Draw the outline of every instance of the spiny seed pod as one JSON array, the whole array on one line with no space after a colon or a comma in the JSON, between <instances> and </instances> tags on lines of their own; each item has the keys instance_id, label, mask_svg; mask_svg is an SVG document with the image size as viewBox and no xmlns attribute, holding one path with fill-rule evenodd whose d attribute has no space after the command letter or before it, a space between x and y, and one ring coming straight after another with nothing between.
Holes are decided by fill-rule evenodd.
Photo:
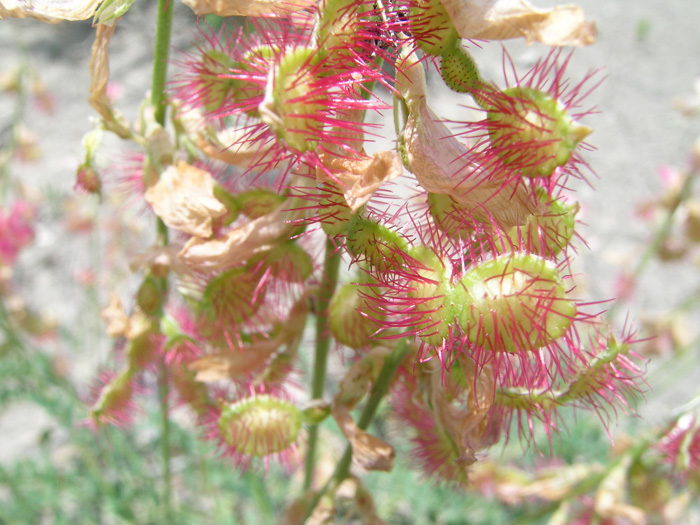
<instances>
[{"instance_id":1,"label":"spiny seed pod","mask_svg":"<svg viewBox=\"0 0 700 525\"><path fill-rule=\"evenodd\" d=\"M310 255L294 241L286 241L252 258L247 267L254 267L259 271L267 272L275 278L287 282L302 282L309 278L314 269L313 262ZM262 261L262 267L258 266Z\"/></svg>"},{"instance_id":2,"label":"spiny seed pod","mask_svg":"<svg viewBox=\"0 0 700 525\"><path fill-rule=\"evenodd\" d=\"M358 349L369 344L371 336L382 326L373 319L377 314L371 313L366 302L362 296L360 287L353 283L347 283L337 289L332 298L328 310L329 322L331 331L338 342L354 349Z\"/></svg>"},{"instance_id":3,"label":"spiny seed pod","mask_svg":"<svg viewBox=\"0 0 700 525\"><path fill-rule=\"evenodd\" d=\"M445 48L442 52L442 56L440 68L440 73L443 80L450 89L459 93L468 93L473 97L476 103L483 107L489 107L491 98L495 90L491 85L481 79L477 66L469 53L462 45L460 40L456 40L454 44Z\"/></svg>"},{"instance_id":4,"label":"spiny seed pod","mask_svg":"<svg viewBox=\"0 0 700 525\"><path fill-rule=\"evenodd\" d=\"M285 197L265 188L254 188L239 194L235 197L242 213L251 219L256 219L275 210L285 201Z\"/></svg>"},{"instance_id":5,"label":"spiny seed pod","mask_svg":"<svg viewBox=\"0 0 700 525\"><path fill-rule=\"evenodd\" d=\"M474 230L474 224L462 218L459 205L449 194L429 193L427 200L430 212L436 224L449 238L456 239L469 239Z\"/></svg>"},{"instance_id":6,"label":"spiny seed pod","mask_svg":"<svg viewBox=\"0 0 700 525\"><path fill-rule=\"evenodd\" d=\"M410 249L409 254L413 260L410 268L414 271L414 276L407 276L408 297L414 302L415 311L420 313L423 317L423 327L418 335L429 344L440 345L443 340L449 336L449 325L454 317L446 297L450 288L449 277L446 273L444 265L440 259L431 249L424 246L417 246Z\"/></svg>"},{"instance_id":7,"label":"spiny seed pod","mask_svg":"<svg viewBox=\"0 0 700 525\"><path fill-rule=\"evenodd\" d=\"M425 53L437 56L454 47L459 40L459 36L445 8L440 0L412 0L410 4L410 10L408 18L411 34L417 46Z\"/></svg>"},{"instance_id":8,"label":"spiny seed pod","mask_svg":"<svg viewBox=\"0 0 700 525\"><path fill-rule=\"evenodd\" d=\"M222 406L217 422L218 432L223 445L227 448L228 452L242 459L246 457L261 458L281 453L293 446L299 435L303 420L303 412L288 401L268 395L257 395Z\"/></svg>"},{"instance_id":9,"label":"spiny seed pod","mask_svg":"<svg viewBox=\"0 0 700 525\"><path fill-rule=\"evenodd\" d=\"M144 278L137 292L137 303L141 310L148 315L156 315L161 309L163 301L163 291L157 278L150 274Z\"/></svg>"},{"instance_id":10,"label":"spiny seed pod","mask_svg":"<svg viewBox=\"0 0 700 525\"><path fill-rule=\"evenodd\" d=\"M288 147L300 153L316 150L323 126L323 120L319 115L324 106L318 92L315 63L319 50L312 47L298 47L287 49L268 78L268 91L271 95L271 100L267 95L258 108L263 122L269 126Z\"/></svg>"},{"instance_id":11,"label":"spiny seed pod","mask_svg":"<svg viewBox=\"0 0 700 525\"><path fill-rule=\"evenodd\" d=\"M492 260L482 262L463 276L460 282L466 292L467 302L459 314L458 322L472 342L489 350L509 352L534 351L561 337L570 327L576 314L575 302L566 296L566 291L556 266L542 257L520 252L500 256Z\"/></svg>"},{"instance_id":12,"label":"spiny seed pod","mask_svg":"<svg viewBox=\"0 0 700 525\"><path fill-rule=\"evenodd\" d=\"M513 87L505 90L488 112L489 132L493 150L504 163L517 169L525 177L550 177L557 167L565 165L569 160L574 149L592 130L588 127L577 124L566 112L565 107L548 93L530 87Z\"/></svg>"},{"instance_id":13,"label":"spiny seed pod","mask_svg":"<svg viewBox=\"0 0 700 525\"><path fill-rule=\"evenodd\" d=\"M551 200L548 205L546 212L541 215L530 215L524 224L512 227L508 232L508 239L502 239L496 242L496 250L500 253L521 249L530 253L538 254L544 257L551 257L557 255L568 246L573 237L575 229L575 217L579 209L578 202L570 205L560 200ZM539 193L540 200L545 203L547 198L546 190L542 189Z\"/></svg>"},{"instance_id":14,"label":"spiny seed pod","mask_svg":"<svg viewBox=\"0 0 700 525\"><path fill-rule=\"evenodd\" d=\"M259 281L245 268L234 268L218 275L211 279L204 290L199 306L202 313L211 321L224 324L237 323L248 319L257 311L261 304L264 296L264 290L260 290Z\"/></svg>"},{"instance_id":15,"label":"spiny seed pod","mask_svg":"<svg viewBox=\"0 0 700 525\"><path fill-rule=\"evenodd\" d=\"M219 110L224 104L235 92L235 80L226 75L236 64L235 60L226 53L218 49L208 49L202 54L197 83L199 89L202 96L202 101L204 105L204 109L208 114Z\"/></svg>"},{"instance_id":16,"label":"spiny seed pod","mask_svg":"<svg viewBox=\"0 0 700 525\"><path fill-rule=\"evenodd\" d=\"M351 221L348 227L346 246L351 255L366 262L373 267L380 270L386 270L398 267L403 259L403 255L408 248L408 244L402 235L372 220L355 216Z\"/></svg>"}]
</instances>

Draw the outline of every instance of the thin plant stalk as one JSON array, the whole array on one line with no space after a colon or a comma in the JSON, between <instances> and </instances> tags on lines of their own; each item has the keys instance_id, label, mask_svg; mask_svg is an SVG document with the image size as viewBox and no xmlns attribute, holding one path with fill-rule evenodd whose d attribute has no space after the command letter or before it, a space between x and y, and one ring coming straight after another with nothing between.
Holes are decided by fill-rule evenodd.
<instances>
[{"instance_id":1,"label":"thin plant stalk","mask_svg":"<svg viewBox=\"0 0 700 525\"><path fill-rule=\"evenodd\" d=\"M340 256L335 245L331 239L327 239L325 249L325 259L321 284L316 305L316 340L313 371L311 387L311 399L318 399L322 397L326 378L327 360L331 342L327 314L327 310L337 284L340 261ZM310 489L315 465L318 436L318 425L309 428L307 453L305 463L304 489Z\"/></svg>"},{"instance_id":2,"label":"thin plant stalk","mask_svg":"<svg viewBox=\"0 0 700 525\"><path fill-rule=\"evenodd\" d=\"M380 403L389 390L393 376L410 349L407 339L401 339L384 362L382 366L358 421L357 426L362 430L366 430L373 419ZM316 493L308 506L304 520L306 520L326 492L333 486L337 486L348 477L352 456L352 450L349 444L343 455L337 464L333 474L321 490Z\"/></svg>"},{"instance_id":3,"label":"thin plant stalk","mask_svg":"<svg viewBox=\"0 0 700 525\"><path fill-rule=\"evenodd\" d=\"M158 6L151 90L151 102L155 109L155 119L161 126L165 126L167 106L165 92L170 45L173 10L173 2L169 0L158 0ZM162 358L159 366L158 393L161 421L161 434L160 438L163 467L163 515L168 523L172 514L171 499L171 480L170 457L171 453L170 440L170 427L168 397L169 392L166 362ZM167 228L161 219L157 219L156 229L159 243L166 246L168 242ZM167 294L167 278L163 278L162 286L163 294Z\"/></svg>"}]
</instances>

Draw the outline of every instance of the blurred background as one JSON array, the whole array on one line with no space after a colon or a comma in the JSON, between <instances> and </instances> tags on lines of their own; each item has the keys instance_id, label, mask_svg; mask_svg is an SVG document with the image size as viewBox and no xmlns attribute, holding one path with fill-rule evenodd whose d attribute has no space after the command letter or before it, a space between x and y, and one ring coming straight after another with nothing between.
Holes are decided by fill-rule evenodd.
<instances>
[{"instance_id":1,"label":"blurred background","mask_svg":"<svg viewBox=\"0 0 700 525\"><path fill-rule=\"evenodd\" d=\"M2 157L0 184L18 187L25 199L37 205L36 238L21 254L4 286L11 290L2 315L20 311L33 322L38 336L17 342L6 334L0 354L0 523L156 523L157 495L147 481L158 478L157 431L152 422L155 406L145 408L144 423L132 432L109 431L97 436L76 425L88 414L81 403L88 400L96 372L108 365L112 340L106 336L100 314L112 289L133 292L139 282L129 273L128 259L150 244L150 229L140 226L138 209L125 218L107 195L104 202L73 191L76 169L83 159L82 136L91 129L92 110L88 104L89 60L94 31L89 21L48 25L33 20L1 20L0 25L0 76L8 78L21 67L44 86L38 96L22 97L8 90L0 93L0 148L6 149L19 114L23 123L20 144L11 158ZM700 251L696 244L683 252L683 226L693 209L680 210L670 223L677 238L648 263L636 280L630 278L664 217L664 198L677 175L688 168L693 145L700 135L700 31L700 2L581 0L588 18L598 22L598 43L575 51L566 72L574 83L595 71L603 82L586 100L598 111L583 122L595 129L587 141L598 149L585 157L595 174L573 187L582 208L579 217L585 224L573 268L582 274L579 284L582 296L589 300L625 299L607 304L616 325L630 324L656 339L647 343L650 392L638 407L641 425L664 422L674 409L697 394L699 313L697 297L700 293ZM273 468L263 488L259 476L241 476L215 460L215 452L183 431L178 431L180 497L193 511L180 517L186 523L250 522L267 517L272 520L285 495L284 475ZM156 3L138 2L121 22L110 45L111 97L129 120L134 120L150 82ZM385 494L382 504L398 523L495 523L516 515L494 503L492 507L437 486L424 503L410 500L420 480L401 467L392 476L393 494ZM606 432L597 422L573 432L561 455L605 454ZM503 77L503 47L494 42L470 46L485 78L499 83ZM451 118L470 102L447 91L436 78L428 78L436 114ZM197 21L189 8L177 3L174 20L174 48L188 50ZM512 41L503 43L519 72L526 72L548 49ZM108 136L98 161L108 175L112 166L129 160L118 140ZM2 359L14 344L33 356L28 362ZM509 456L496 447L492 457ZM628 425L627 417L620 414L620 426ZM111 454L114 460L105 462L101 454ZM538 6L552 6L558 3L539 1Z\"/></svg>"}]
</instances>

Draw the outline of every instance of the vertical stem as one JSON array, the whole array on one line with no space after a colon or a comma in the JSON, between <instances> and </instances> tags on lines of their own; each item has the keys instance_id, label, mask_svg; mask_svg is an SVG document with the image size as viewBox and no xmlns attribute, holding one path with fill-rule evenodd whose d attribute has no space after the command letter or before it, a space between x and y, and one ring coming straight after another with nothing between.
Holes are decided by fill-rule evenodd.
<instances>
[{"instance_id":1,"label":"vertical stem","mask_svg":"<svg viewBox=\"0 0 700 525\"><path fill-rule=\"evenodd\" d=\"M158 6L154 55L151 90L151 102L155 109L155 119L161 126L165 126L166 111L167 107L165 93L173 11L173 0L158 0ZM167 367L164 358L160 359L158 383L158 394L161 418L161 449L163 464L163 502L165 522L171 522L171 480L170 457L170 423L169 419ZM157 219L156 227L159 244L167 245L168 241L167 228L161 219ZM163 294L167 294L167 278L163 278Z\"/></svg>"},{"instance_id":2,"label":"vertical stem","mask_svg":"<svg viewBox=\"0 0 700 525\"><path fill-rule=\"evenodd\" d=\"M160 438L163 467L163 514L166 522L171 522L171 480L170 457L170 424L169 417L168 396L169 390L166 365L163 357L159 365L158 392L161 420L161 434Z\"/></svg>"},{"instance_id":3,"label":"vertical stem","mask_svg":"<svg viewBox=\"0 0 700 525\"><path fill-rule=\"evenodd\" d=\"M381 401L388 391L391 383L391 379L410 349L406 339L401 339L384 362L377 378L370 393L370 397L365 405L358 421L358 427L365 431L372 420ZM338 486L348 475L352 457L352 450L349 444L342 457L336 466L334 473L321 490L316 493L307 508L305 519L309 517L320 500L332 485Z\"/></svg>"},{"instance_id":4,"label":"vertical stem","mask_svg":"<svg viewBox=\"0 0 700 525\"><path fill-rule=\"evenodd\" d=\"M337 284L340 258L335 245L331 239L327 239L325 250L325 259L323 271L323 275L316 306L316 342L314 364L311 388L311 399L318 399L322 397L325 383L328 353L331 341L328 331L329 330L327 310ZM314 425L309 429L307 453L305 463L305 469L304 490L310 488L315 464L318 435L318 426Z\"/></svg>"},{"instance_id":5,"label":"vertical stem","mask_svg":"<svg viewBox=\"0 0 700 525\"><path fill-rule=\"evenodd\" d=\"M155 119L159 124L164 125L166 112L165 95L165 87L167 79L167 69L170 45L170 40L173 11L173 0L158 0L158 7L154 59L152 74L151 95L151 102L155 109Z\"/></svg>"}]
</instances>

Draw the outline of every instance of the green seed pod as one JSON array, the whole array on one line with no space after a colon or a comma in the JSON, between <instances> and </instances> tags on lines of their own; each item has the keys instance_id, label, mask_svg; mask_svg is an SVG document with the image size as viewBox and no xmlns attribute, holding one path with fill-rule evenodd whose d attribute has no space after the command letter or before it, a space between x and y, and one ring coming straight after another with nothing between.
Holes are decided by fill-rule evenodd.
<instances>
[{"instance_id":1,"label":"green seed pod","mask_svg":"<svg viewBox=\"0 0 700 525\"><path fill-rule=\"evenodd\" d=\"M530 254L518 252L499 256L492 260L482 262L463 276L461 283L468 297L468 301L458 318L458 322L473 343L493 351L534 351L559 338L569 329L576 314L576 307L574 301L566 297L566 291L556 266L543 258Z\"/></svg>"},{"instance_id":2,"label":"green seed pod","mask_svg":"<svg viewBox=\"0 0 700 525\"><path fill-rule=\"evenodd\" d=\"M137 303L141 310L148 315L155 315L159 313L161 309L163 301L163 292L157 278L150 274L148 274L139 287L136 297Z\"/></svg>"},{"instance_id":3,"label":"green seed pod","mask_svg":"<svg viewBox=\"0 0 700 525\"><path fill-rule=\"evenodd\" d=\"M329 304L328 312L330 329L337 341L353 349L358 349L368 345L370 338L381 326L378 322L364 315L365 313L374 318L377 314L370 311L366 302L360 293L360 288L351 282L337 288Z\"/></svg>"},{"instance_id":4,"label":"green seed pod","mask_svg":"<svg viewBox=\"0 0 700 525\"><path fill-rule=\"evenodd\" d=\"M294 241L286 241L252 258L249 262L247 266L251 268L256 267L259 261L265 261L264 265L265 271L270 271L273 277L288 282L302 282L309 278L313 270L313 262L310 255Z\"/></svg>"},{"instance_id":5,"label":"green seed pod","mask_svg":"<svg viewBox=\"0 0 700 525\"><path fill-rule=\"evenodd\" d=\"M500 253L508 252L518 248L547 257L555 256L568 246L574 235L576 221L575 217L579 209L578 202L570 205L560 200L552 200L549 204L546 212L541 215L530 215L524 224L512 227L508 232L508 238L496 243L496 250ZM540 200L546 203L547 196L544 190L540 192Z\"/></svg>"},{"instance_id":6,"label":"green seed pod","mask_svg":"<svg viewBox=\"0 0 700 525\"><path fill-rule=\"evenodd\" d=\"M264 290L260 290L259 281L248 269L239 267L224 272L211 279L204 290L199 305L200 311L209 321L224 325L240 322L251 317L261 306L264 295Z\"/></svg>"},{"instance_id":7,"label":"green seed pod","mask_svg":"<svg viewBox=\"0 0 700 525\"><path fill-rule=\"evenodd\" d=\"M519 170L524 177L550 177L557 167L565 165L570 159L572 151L592 130L573 121L561 103L547 93L528 87L512 87L503 91L504 98L498 101L497 107L491 107L488 113L489 133L493 150L505 163Z\"/></svg>"},{"instance_id":8,"label":"green seed pod","mask_svg":"<svg viewBox=\"0 0 700 525\"><path fill-rule=\"evenodd\" d=\"M285 197L265 188L256 188L237 194L235 198L240 208L240 211L250 219L256 219L275 210L285 201Z\"/></svg>"},{"instance_id":9,"label":"green seed pod","mask_svg":"<svg viewBox=\"0 0 700 525\"><path fill-rule=\"evenodd\" d=\"M288 48L281 57L267 83L271 99L267 95L258 108L262 121L269 126L286 145L300 153L312 151L317 147L320 134L323 127L323 119L318 119L317 115L323 107L316 91L315 62L318 56L318 49L310 47Z\"/></svg>"},{"instance_id":10,"label":"green seed pod","mask_svg":"<svg viewBox=\"0 0 700 525\"><path fill-rule=\"evenodd\" d=\"M288 401L268 395L258 395L223 406L217 423L220 435L224 443L236 454L255 457L264 457L282 452L290 448L295 442L299 434L303 420L303 412Z\"/></svg>"},{"instance_id":11,"label":"green seed pod","mask_svg":"<svg viewBox=\"0 0 700 525\"><path fill-rule=\"evenodd\" d=\"M420 49L427 54L438 56L456 45L459 41L459 36L448 14L440 0L415 0L411 5L408 20L412 36Z\"/></svg>"},{"instance_id":12,"label":"green seed pod","mask_svg":"<svg viewBox=\"0 0 700 525\"><path fill-rule=\"evenodd\" d=\"M408 247L406 240L398 233L387 228L369 219L362 218L356 215L351 221L348 227L346 244L349 252L352 256L366 260L369 265L380 270L387 270L399 266Z\"/></svg>"}]
</instances>

